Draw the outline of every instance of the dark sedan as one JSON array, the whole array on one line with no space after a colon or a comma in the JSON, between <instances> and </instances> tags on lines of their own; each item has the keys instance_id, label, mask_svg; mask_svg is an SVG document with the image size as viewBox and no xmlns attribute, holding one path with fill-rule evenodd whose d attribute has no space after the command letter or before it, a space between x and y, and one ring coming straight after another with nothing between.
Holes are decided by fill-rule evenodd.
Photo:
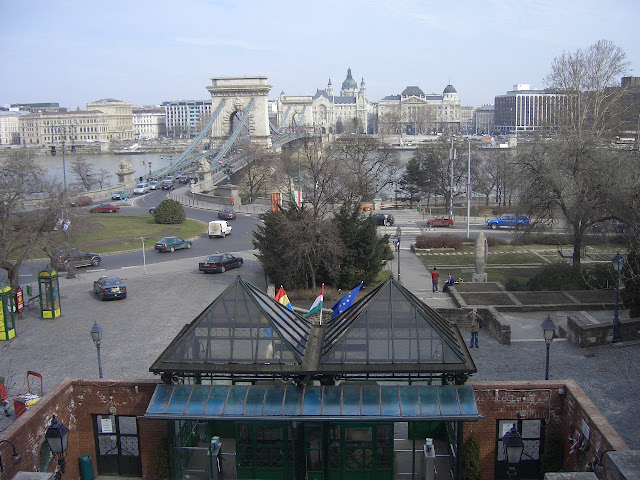
<instances>
[{"instance_id":1,"label":"dark sedan","mask_svg":"<svg viewBox=\"0 0 640 480\"><path fill-rule=\"evenodd\" d=\"M97 253L92 253L79 249L70 247L57 251L53 257L55 268L60 271L64 271L70 266L76 267L99 266L101 262L101 256Z\"/></svg>"},{"instance_id":2,"label":"dark sedan","mask_svg":"<svg viewBox=\"0 0 640 480\"><path fill-rule=\"evenodd\" d=\"M100 300L115 299L122 298L123 299L127 297L127 289L122 279L116 276L105 276L95 281L94 280L93 289L94 293L99 296Z\"/></svg>"},{"instance_id":3,"label":"dark sedan","mask_svg":"<svg viewBox=\"0 0 640 480\"><path fill-rule=\"evenodd\" d=\"M389 214L377 213L373 215L377 225L386 226L390 226L394 224L394 217Z\"/></svg>"},{"instance_id":4,"label":"dark sedan","mask_svg":"<svg viewBox=\"0 0 640 480\"><path fill-rule=\"evenodd\" d=\"M165 237L163 238L155 244L154 248L160 252L173 252L178 249L184 249L182 248L190 249L192 245L192 242L188 240L185 240L179 237L174 236L172 237Z\"/></svg>"},{"instance_id":5,"label":"dark sedan","mask_svg":"<svg viewBox=\"0 0 640 480\"><path fill-rule=\"evenodd\" d=\"M236 218L236 214L234 210L230 208L225 209L221 210L218 213L218 218L226 220L235 220Z\"/></svg>"},{"instance_id":6,"label":"dark sedan","mask_svg":"<svg viewBox=\"0 0 640 480\"><path fill-rule=\"evenodd\" d=\"M229 269L234 268L240 268L243 264L243 258L234 256L230 254L211 254L204 261L199 263L199 270L205 273L224 272Z\"/></svg>"},{"instance_id":7,"label":"dark sedan","mask_svg":"<svg viewBox=\"0 0 640 480\"><path fill-rule=\"evenodd\" d=\"M104 203L96 206L90 209L91 214L92 213L111 213L118 212L119 210L119 206L114 204L108 203Z\"/></svg>"}]
</instances>

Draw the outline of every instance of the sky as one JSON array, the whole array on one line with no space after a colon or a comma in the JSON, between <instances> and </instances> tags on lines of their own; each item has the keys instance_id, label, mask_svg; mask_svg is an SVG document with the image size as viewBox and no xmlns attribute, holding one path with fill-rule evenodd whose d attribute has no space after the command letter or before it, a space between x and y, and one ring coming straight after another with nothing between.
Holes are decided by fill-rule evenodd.
<instances>
[{"instance_id":1,"label":"sky","mask_svg":"<svg viewBox=\"0 0 640 480\"><path fill-rule=\"evenodd\" d=\"M282 92L289 95L314 94L331 80L337 95L349 67L358 85L364 78L370 103L401 92L408 86L418 86L427 94L441 94L449 82L456 88L462 105L477 106L494 103L494 97L512 89L514 84L525 83L534 88L543 88L554 57L584 48L604 38L626 51L630 75L640 76L640 31L637 27L637 0L485 0L431 1L409 0L290 0L272 1L248 0L0 0L0 106L15 103L55 102L70 109L85 109L87 103L108 97L130 102L135 106L158 105L165 101L211 99L206 88L214 77L237 76L265 76L272 88L268 98L275 99Z\"/></svg>"}]
</instances>

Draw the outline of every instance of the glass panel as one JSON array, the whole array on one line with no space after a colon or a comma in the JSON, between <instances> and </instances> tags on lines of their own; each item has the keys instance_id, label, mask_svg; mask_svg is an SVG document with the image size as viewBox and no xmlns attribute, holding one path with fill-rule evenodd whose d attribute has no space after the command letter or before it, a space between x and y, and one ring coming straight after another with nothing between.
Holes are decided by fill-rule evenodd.
<instances>
[{"instance_id":1,"label":"glass panel","mask_svg":"<svg viewBox=\"0 0 640 480\"><path fill-rule=\"evenodd\" d=\"M302 407L302 389L295 387L287 386L285 396L283 411L282 410L283 415L300 415Z\"/></svg>"},{"instance_id":2,"label":"glass panel","mask_svg":"<svg viewBox=\"0 0 640 480\"><path fill-rule=\"evenodd\" d=\"M229 392L229 387L223 386L218 387L214 386L211 388L211 392L205 408L205 414L210 415L222 415L227 400L227 396Z\"/></svg>"},{"instance_id":3,"label":"glass panel","mask_svg":"<svg viewBox=\"0 0 640 480\"><path fill-rule=\"evenodd\" d=\"M137 424L136 417L128 416L119 416L118 419L119 426L119 430L120 434L125 435L137 435Z\"/></svg>"},{"instance_id":4,"label":"glass panel","mask_svg":"<svg viewBox=\"0 0 640 480\"><path fill-rule=\"evenodd\" d=\"M340 416L341 412L341 391L340 387L323 387L322 410L322 414L326 416Z\"/></svg>"},{"instance_id":5,"label":"glass panel","mask_svg":"<svg viewBox=\"0 0 640 480\"><path fill-rule=\"evenodd\" d=\"M138 438L135 436L128 436L126 437L120 437L120 445L121 455L126 456L139 456L138 442Z\"/></svg>"},{"instance_id":6,"label":"glass panel","mask_svg":"<svg viewBox=\"0 0 640 480\"><path fill-rule=\"evenodd\" d=\"M321 415L321 396L322 392L320 387L314 386L305 387L303 405L303 415Z\"/></svg>"},{"instance_id":7,"label":"glass panel","mask_svg":"<svg viewBox=\"0 0 640 480\"><path fill-rule=\"evenodd\" d=\"M401 408L401 412L403 416L416 416L420 415L420 411L418 401L418 392L416 387L410 386L401 386L399 388Z\"/></svg>"},{"instance_id":8,"label":"glass panel","mask_svg":"<svg viewBox=\"0 0 640 480\"><path fill-rule=\"evenodd\" d=\"M225 406L224 415L237 415L242 413L244 406L245 399L247 392L247 386L230 386L229 389L229 393L227 402Z\"/></svg>"},{"instance_id":9,"label":"glass panel","mask_svg":"<svg viewBox=\"0 0 640 480\"><path fill-rule=\"evenodd\" d=\"M523 439L536 439L540 438L541 434L541 420L522 420L522 430L521 434Z\"/></svg>"},{"instance_id":10,"label":"glass panel","mask_svg":"<svg viewBox=\"0 0 640 480\"><path fill-rule=\"evenodd\" d=\"M161 413L165 413L166 407L171 395L172 389L170 385L158 385L155 390L154 394L150 403L147 409L147 414Z\"/></svg>"},{"instance_id":11,"label":"glass panel","mask_svg":"<svg viewBox=\"0 0 640 480\"><path fill-rule=\"evenodd\" d=\"M269 416L276 415L278 416L282 414L283 407L283 403L285 388L284 386L277 386L273 387L269 386L266 391L264 406L263 411L263 415L267 415Z\"/></svg>"},{"instance_id":12,"label":"glass panel","mask_svg":"<svg viewBox=\"0 0 640 480\"><path fill-rule=\"evenodd\" d=\"M400 413L398 391L398 387L381 387L381 405L382 415L399 415Z\"/></svg>"},{"instance_id":13,"label":"glass panel","mask_svg":"<svg viewBox=\"0 0 640 480\"><path fill-rule=\"evenodd\" d=\"M204 385L194 385L192 388L192 393L186 408L186 414L201 414L204 412L207 401L211 387Z\"/></svg>"},{"instance_id":14,"label":"glass panel","mask_svg":"<svg viewBox=\"0 0 640 480\"><path fill-rule=\"evenodd\" d=\"M99 435L98 438L98 449L99 455L118 455L117 442L117 437L114 435Z\"/></svg>"},{"instance_id":15,"label":"glass panel","mask_svg":"<svg viewBox=\"0 0 640 480\"><path fill-rule=\"evenodd\" d=\"M360 386L346 386L342 386L342 393L343 397L342 402L342 415L359 416L361 413L361 390Z\"/></svg>"},{"instance_id":16,"label":"glass panel","mask_svg":"<svg viewBox=\"0 0 640 480\"><path fill-rule=\"evenodd\" d=\"M458 396L460 404L460 413L463 415L469 415L478 414L477 407L473 390L473 386L467 385L469 386L461 386L457 387Z\"/></svg>"},{"instance_id":17,"label":"glass panel","mask_svg":"<svg viewBox=\"0 0 640 480\"><path fill-rule=\"evenodd\" d=\"M354 445L370 445L372 441L373 436L371 427L345 427L345 442Z\"/></svg>"},{"instance_id":18,"label":"glass panel","mask_svg":"<svg viewBox=\"0 0 640 480\"><path fill-rule=\"evenodd\" d=\"M450 386L441 386L437 387L438 395L440 403L440 411L441 415L446 416L458 416L460 413L460 408L459 408L456 390L456 387Z\"/></svg>"},{"instance_id":19,"label":"glass panel","mask_svg":"<svg viewBox=\"0 0 640 480\"><path fill-rule=\"evenodd\" d=\"M420 408L422 416L431 416L431 417L440 415L440 408L438 400L437 391L437 387L433 386L418 386L419 394Z\"/></svg>"},{"instance_id":20,"label":"glass panel","mask_svg":"<svg viewBox=\"0 0 640 480\"><path fill-rule=\"evenodd\" d=\"M249 387L244 408L243 415L260 416L262 413L265 395L266 387L259 385L255 385L250 387Z\"/></svg>"},{"instance_id":21,"label":"glass panel","mask_svg":"<svg viewBox=\"0 0 640 480\"><path fill-rule=\"evenodd\" d=\"M186 405L190 395L192 386L188 385L176 385L172 388L174 388L173 394L167 409L167 413L182 413L185 411Z\"/></svg>"},{"instance_id":22,"label":"glass panel","mask_svg":"<svg viewBox=\"0 0 640 480\"><path fill-rule=\"evenodd\" d=\"M372 386L366 385L362 387L362 415L380 415L381 410L380 407L380 386Z\"/></svg>"}]
</instances>

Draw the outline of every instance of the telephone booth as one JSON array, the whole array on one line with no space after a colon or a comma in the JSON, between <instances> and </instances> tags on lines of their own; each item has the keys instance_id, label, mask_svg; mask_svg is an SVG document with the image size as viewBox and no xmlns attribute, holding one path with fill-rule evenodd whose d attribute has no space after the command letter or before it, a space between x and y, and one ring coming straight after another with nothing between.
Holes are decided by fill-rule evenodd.
<instances>
[{"instance_id":1,"label":"telephone booth","mask_svg":"<svg viewBox=\"0 0 640 480\"><path fill-rule=\"evenodd\" d=\"M0 341L6 341L15 337L15 328L14 311L15 309L14 298L11 287L8 285L0 284Z\"/></svg>"},{"instance_id":2,"label":"telephone booth","mask_svg":"<svg viewBox=\"0 0 640 480\"><path fill-rule=\"evenodd\" d=\"M42 319L52 319L61 316L60 296L59 285L59 280L57 271L49 268L38 273L39 299Z\"/></svg>"}]
</instances>

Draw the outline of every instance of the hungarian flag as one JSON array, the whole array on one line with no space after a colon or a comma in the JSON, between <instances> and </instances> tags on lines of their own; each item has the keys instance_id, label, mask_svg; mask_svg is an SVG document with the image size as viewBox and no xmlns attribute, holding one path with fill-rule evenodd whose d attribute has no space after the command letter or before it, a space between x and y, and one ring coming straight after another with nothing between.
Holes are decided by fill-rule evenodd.
<instances>
[{"instance_id":1,"label":"hungarian flag","mask_svg":"<svg viewBox=\"0 0 640 480\"><path fill-rule=\"evenodd\" d=\"M363 281L362 283L352 290L346 295L339 300L332 308L333 312L332 319L342 312L347 310L355 301L357 295L363 284Z\"/></svg>"},{"instance_id":2,"label":"hungarian flag","mask_svg":"<svg viewBox=\"0 0 640 480\"><path fill-rule=\"evenodd\" d=\"M275 296L275 300L282 304L283 305L290 310L293 311L293 308L283 287L282 285Z\"/></svg>"},{"instance_id":3,"label":"hungarian flag","mask_svg":"<svg viewBox=\"0 0 640 480\"><path fill-rule=\"evenodd\" d=\"M323 300L324 284L322 284L321 292L320 293L310 308L309 312L304 316L304 318L308 318L322 311Z\"/></svg>"}]
</instances>

